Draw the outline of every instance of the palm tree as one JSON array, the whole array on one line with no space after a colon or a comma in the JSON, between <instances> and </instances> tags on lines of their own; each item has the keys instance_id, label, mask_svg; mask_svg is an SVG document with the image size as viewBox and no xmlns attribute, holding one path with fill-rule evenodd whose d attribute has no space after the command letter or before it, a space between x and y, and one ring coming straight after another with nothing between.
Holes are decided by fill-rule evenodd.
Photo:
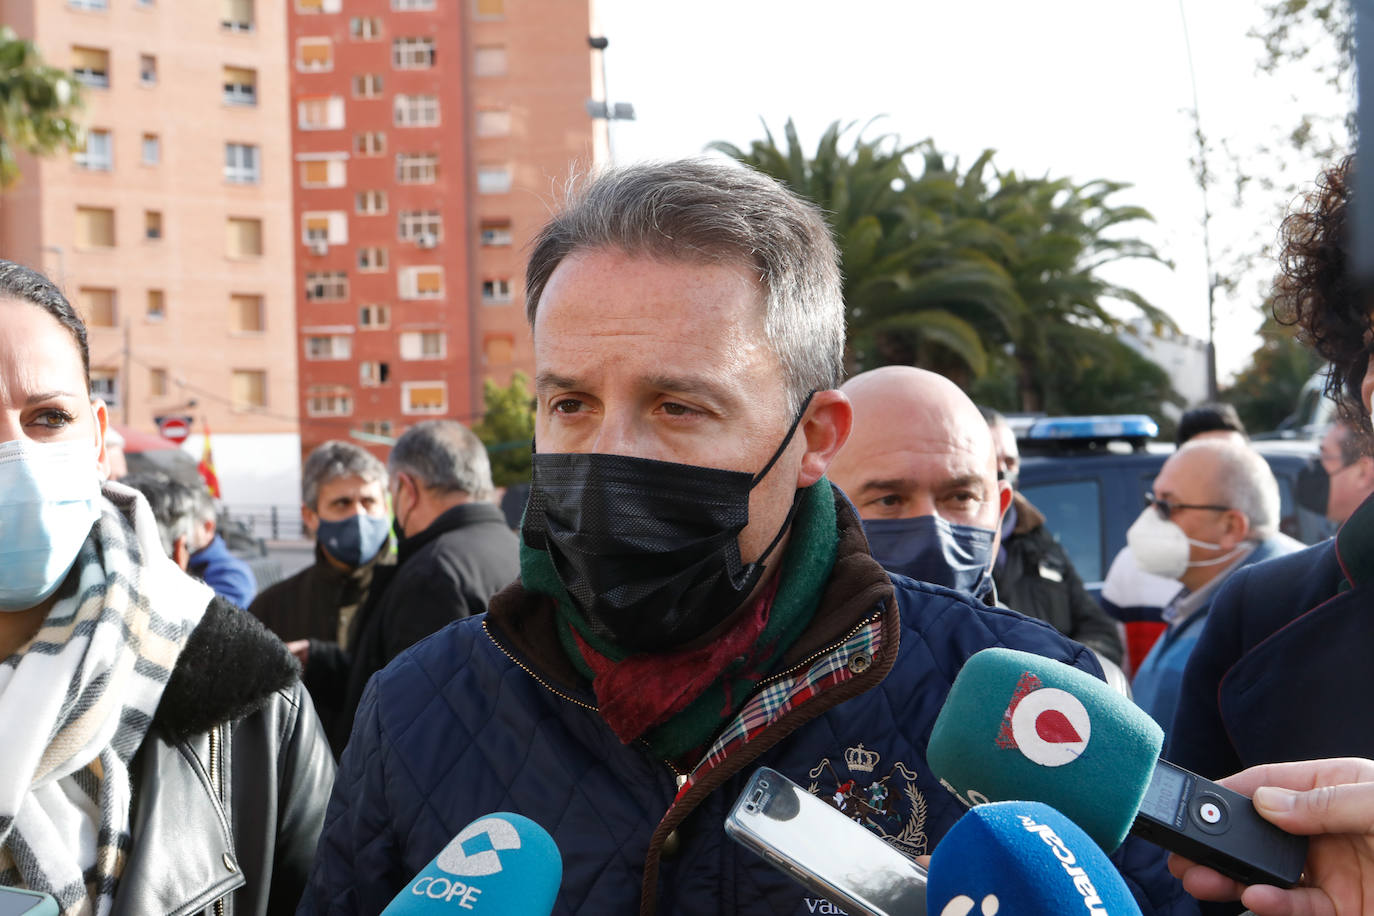
<instances>
[{"instance_id":1,"label":"palm tree","mask_svg":"<svg viewBox=\"0 0 1374 916\"><path fill-rule=\"evenodd\" d=\"M80 129L72 118L79 105L77 88L68 73L46 65L32 43L19 39L11 28L4 26L0 28L0 188L10 186L18 176L16 149L39 155L47 155L59 149L76 145L80 139Z\"/></svg>"}]
</instances>

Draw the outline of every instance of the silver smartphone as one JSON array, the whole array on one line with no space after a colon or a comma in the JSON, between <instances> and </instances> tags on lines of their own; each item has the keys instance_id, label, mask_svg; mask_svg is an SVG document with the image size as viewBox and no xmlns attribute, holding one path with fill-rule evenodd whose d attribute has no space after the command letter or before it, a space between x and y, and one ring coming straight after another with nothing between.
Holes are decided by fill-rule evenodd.
<instances>
[{"instance_id":1,"label":"silver smartphone","mask_svg":"<svg viewBox=\"0 0 1374 916\"><path fill-rule=\"evenodd\" d=\"M863 826L776 771L760 767L732 809L724 824L726 834L805 886L854 916L921 916L926 912L926 870Z\"/></svg>"},{"instance_id":2,"label":"silver smartphone","mask_svg":"<svg viewBox=\"0 0 1374 916\"><path fill-rule=\"evenodd\" d=\"M58 916L59 909L54 898L46 894L28 890L0 886L0 916Z\"/></svg>"}]
</instances>

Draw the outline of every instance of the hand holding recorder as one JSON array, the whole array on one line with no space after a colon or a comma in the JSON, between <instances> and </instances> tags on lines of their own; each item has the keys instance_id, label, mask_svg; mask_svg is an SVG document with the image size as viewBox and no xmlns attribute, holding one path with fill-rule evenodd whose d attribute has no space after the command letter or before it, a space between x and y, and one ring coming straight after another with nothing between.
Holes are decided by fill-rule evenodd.
<instances>
[{"instance_id":1,"label":"hand holding recorder","mask_svg":"<svg viewBox=\"0 0 1374 916\"><path fill-rule=\"evenodd\" d=\"M1374 900L1374 761L1352 758L1333 759L1257 766L1221 780L1220 784L1238 792L1252 793L1256 811L1268 821L1289 832L1311 837L1303 886L1285 890L1271 885L1243 885L1185 857L1173 855L1168 865L1190 894L1204 900L1238 900L1257 916L1352 916L1366 911L1366 901Z\"/></svg>"}]
</instances>

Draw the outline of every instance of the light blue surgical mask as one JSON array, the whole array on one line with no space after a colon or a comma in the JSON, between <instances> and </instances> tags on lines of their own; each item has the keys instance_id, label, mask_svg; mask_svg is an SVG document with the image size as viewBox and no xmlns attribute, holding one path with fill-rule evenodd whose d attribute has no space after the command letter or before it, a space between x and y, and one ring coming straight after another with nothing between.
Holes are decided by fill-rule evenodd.
<instances>
[{"instance_id":1,"label":"light blue surgical mask","mask_svg":"<svg viewBox=\"0 0 1374 916\"><path fill-rule=\"evenodd\" d=\"M54 593L67 575L100 512L101 495L95 458L89 441L38 443L21 439L0 443L0 611L13 612L34 608Z\"/></svg>"},{"instance_id":2,"label":"light blue surgical mask","mask_svg":"<svg viewBox=\"0 0 1374 916\"><path fill-rule=\"evenodd\" d=\"M349 566L355 567L362 566L374 557L386 542L391 529L390 519L386 517L376 517L363 512L342 520L332 521L320 520L317 532L317 541L332 557Z\"/></svg>"},{"instance_id":3,"label":"light blue surgical mask","mask_svg":"<svg viewBox=\"0 0 1374 916\"><path fill-rule=\"evenodd\" d=\"M886 569L918 580L966 592L980 599L986 599L992 592L991 569L995 531L972 526L951 523L937 516L928 515L901 519L867 519L862 522L874 558Z\"/></svg>"}]
</instances>

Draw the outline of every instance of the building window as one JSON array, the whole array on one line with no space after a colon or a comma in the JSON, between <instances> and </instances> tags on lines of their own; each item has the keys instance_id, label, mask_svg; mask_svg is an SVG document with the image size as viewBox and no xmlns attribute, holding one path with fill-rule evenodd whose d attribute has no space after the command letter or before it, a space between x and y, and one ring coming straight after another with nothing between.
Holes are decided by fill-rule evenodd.
<instances>
[{"instance_id":1,"label":"building window","mask_svg":"<svg viewBox=\"0 0 1374 916\"><path fill-rule=\"evenodd\" d=\"M360 424L361 432L374 435L391 437L393 428L391 421L388 420L374 421L362 421Z\"/></svg>"},{"instance_id":2,"label":"building window","mask_svg":"<svg viewBox=\"0 0 1374 916\"><path fill-rule=\"evenodd\" d=\"M342 187L346 184L347 172L345 154L330 154L326 157L305 159L301 161L301 186L307 188L333 188Z\"/></svg>"},{"instance_id":3,"label":"building window","mask_svg":"<svg viewBox=\"0 0 1374 916\"><path fill-rule=\"evenodd\" d=\"M251 32L254 27L254 5L253 0L220 0L221 6L221 26L225 29L238 32Z\"/></svg>"},{"instance_id":4,"label":"building window","mask_svg":"<svg viewBox=\"0 0 1374 916\"><path fill-rule=\"evenodd\" d=\"M244 218L230 217L226 224L226 256L232 259L256 258L263 255L262 220L257 218Z\"/></svg>"},{"instance_id":5,"label":"building window","mask_svg":"<svg viewBox=\"0 0 1374 916\"><path fill-rule=\"evenodd\" d=\"M485 340L483 349L486 365L506 365L512 362L514 346L512 337L501 335L491 337Z\"/></svg>"},{"instance_id":6,"label":"building window","mask_svg":"<svg viewBox=\"0 0 1374 916\"><path fill-rule=\"evenodd\" d=\"M72 47L72 69L74 77L82 84L90 87L105 88L109 87L109 51L102 49L83 47Z\"/></svg>"},{"instance_id":7,"label":"building window","mask_svg":"<svg viewBox=\"0 0 1374 916\"><path fill-rule=\"evenodd\" d=\"M425 211L400 211L398 218L398 238L402 241L415 241L422 247L433 247L442 237L442 218L439 210L427 210Z\"/></svg>"},{"instance_id":8,"label":"building window","mask_svg":"<svg viewBox=\"0 0 1374 916\"><path fill-rule=\"evenodd\" d=\"M168 392L168 377L166 369L160 368L151 368L149 371L149 394L153 397L165 397Z\"/></svg>"},{"instance_id":9,"label":"building window","mask_svg":"<svg viewBox=\"0 0 1374 916\"><path fill-rule=\"evenodd\" d=\"M305 343L305 355L307 360L317 361L322 360L346 360L351 358L351 335L327 335L325 336L307 336Z\"/></svg>"},{"instance_id":10,"label":"building window","mask_svg":"<svg viewBox=\"0 0 1374 916\"><path fill-rule=\"evenodd\" d=\"M480 229L480 242L485 247L495 247L508 246L512 244L512 228L510 220L483 220Z\"/></svg>"},{"instance_id":11,"label":"building window","mask_svg":"<svg viewBox=\"0 0 1374 916\"><path fill-rule=\"evenodd\" d=\"M120 401L119 396L120 392L118 373L111 369L92 369L90 373L90 391L92 399L101 399L109 409L119 407Z\"/></svg>"},{"instance_id":12,"label":"building window","mask_svg":"<svg viewBox=\"0 0 1374 916\"><path fill-rule=\"evenodd\" d=\"M80 307L88 325L95 327L115 327L117 323L117 316L115 308L115 290L107 288L80 287L78 297Z\"/></svg>"},{"instance_id":13,"label":"building window","mask_svg":"<svg viewBox=\"0 0 1374 916\"><path fill-rule=\"evenodd\" d=\"M440 266L418 266L402 268L398 273L398 292L401 299L435 299L443 297L443 272Z\"/></svg>"},{"instance_id":14,"label":"building window","mask_svg":"<svg viewBox=\"0 0 1374 916\"><path fill-rule=\"evenodd\" d=\"M439 125L439 104L437 96L423 95L396 95L394 102L394 124L399 127L430 127Z\"/></svg>"},{"instance_id":15,"label":"building window","mask_svg":"<svg viewBox=\"0 0 1374 916\"><path fill-rule=\"evenodd\" d=\"M340 12L342 0L295 0L295 5L297 12L307 14L323 14Z\"/></svg>"},{"instance_id":16,"label":"building window","mask_svg":"<svg viewBox=\"0 0 1374 916\"><path fill-rule=\"evenodd\" d=\"M156 57L152 55L144 54L140 56L140 83L145 86L155 86L158 80L157 61Z\"/></svg>"},{"instance_id":17,"label":"building window","mask_svg":"<svg viewBox=\"0 0 1374 916\"><path fill-rule=\"evenodd\" d=\"M347 244L348 238L348 228L347 215L342 211L315 211L302 214L302 241L316 253L323 254L329 245Z\"/></svg>"},{"instance_id":18,"label":"building window","mask_svg":"<svg viewBox=\"0 0 1374 916\"><path fill-rule=\"evenodd\" d=\"M382 37L382 21L380 17L353 17L350 21L350 35L355 40L375 40Z\"/></svg>"},{"instance_id":19,"label":"building window","mask_svg":"<svg viewBox=\"0 0 1374 916\"><path fill-rule=\"evenodd\" d=\"M499 77L507 75L507 54L505 46L495 45L491 46L478 46L475 50L473 62L474 77Z\"/></svg>"},{"instance_id":20,"label":"building window","mask_svg":"<svg viewBox=\"0 0 1374 916\"><path fill-rule=\"evenodd\" d=\"M352 82L354 98L378 98L383 92L383 79L381 75L368 73L354 76Z\"/></svg>"},{"instance_id":21,"label":"building window","mask_svg":"<svg viewBox=\"0 0 1374 916\"><path fill-rule=\"evenodd\" d=\"M305 276L305 285L306 299L311 302L326 301L340 301L348 298L348 280L346 271L325 271L323 272L307 272Z\"/></svg>"},{"instance_id":22,"label":"building window","mask_svg":"<svg viewBox=\"0 0 1374 916\"><path fill-rule=\"evenodd\" d=\"M511 113L507 110L490 109L486 110L479 110L476 115L476 134L480 137L501 137L508 136L511 131Z\"/></svg>"},{"instance_id":23,"label":"building window","mask_svg":"<svg viewBox=\"0 0 1374 916\"><path fill-rule=\"evenodd\" d=\"M225 66L223 70L222 80L224 93L223 99L227 105L252 106L257 104L257 88L256 73L254 69Z\"/></svg>"},{"instance_id":24,"label":"building window","mask_svg":"<svg viewBox=\"0 0 1374 916\"><path fill-rule=\"evenodd\" d=\"M248 370L232 369L230 392L232 410L250 410L267 406L266 370Z\"/></svg>"},{"instance_id":25,"label":"building window","mask_svg":"<svg viewBox=\"0 0 1374 916\"><path fill-rule=\"evenodd\" d=\"M375 330L388 328L390 315L389 305L371 304L360 307L358 324L361 330Z\"/></svg>"},{"instance_id":26,"label":"building window","mask_svg":"<svg viewBox=\"0 0 1374 916\"><path fill-rule=\"evenodd\" d=\"M229 331L235 334L250 334L265 332L265 318L264 299L261 295L241 294L232 294L230 298L229 313Z\"/></svg>"},{"instance_id":27,"label":"building window","mask_svg":"<svg viewBox=\"0 0 1374 916\"><path fill-rule=\"evenodd\" d=\"M392 49L393 67L398 70L427 69L435 65L435 42L433 38L425 37L404 37L393 40Z\"/></svg>"},{"instance_id":28,"label":"building window","mask_svg":"<svg viewBox=\"0 0 1374 916\"><path fill-rule=\"evenodd\" d=\"M86 131L84 142L74 155L74 161L77 166L89 170L108 171L112 169L112 146L111 131L102 129Z\"/></svg>"},{"instance_id":29,"label":"building window","mask_svg":"<svg viewBox=\"0 0 1374 916\"><path fill-rule=\"evenodd\" d=\"M358 214L365 215L381 215L387 213L387 194L383 191L375 190L357 192L355 196L355 209Z\"/></svg>"},{"instance_id":30,"label":"building window","mask_svg":"<svg viewBox=\"0 0 1374 916\"><path fill-rule=\"evenodd\" d=\"M481 19L492 19L504 17L504 0L473 0L475 17Z\"/></svg>"},{"instance_id":31,"label":"building window","mask_svg":"<svg viewBox=\"0 0 1374 916\"><path fill-rule=\"evenodd\" d=\"M441 331L413 331L400 334L400 355L403 360L412 360L443 359L446 354L446 334Z\"/></svg>"},{"instance_id":32,"label":"building window","mask_svg":"<svg viewBox=\"0 0 1374 916\"><path fill-rule=\"evenodd\" d=\"M387 270L388 260L386 248L372 246L359 248L358 253L358 267L360 272L381 272Z\"/></svg>"},{"instance_id":33,"label":"building window","mask_svg":"<svg viewBox=\"0 0 1374 916\"><path fill-rule=\"evenodd\" d=\"M386 137L384 132L363 132L355 135L354 150L357 155L371 157L383 155L386 149Z\"/></svg>"},{"instance_id":34,"label":"building window","mask_svg":"<svg viewBox=\"0 0 1374 916\"><path fill-rule=\"evenodd\" d=\"M423 11L435 9L435 0L391 0L391 9L394 11Z\"/></svg>"},{"instance_id":35,"label":"building window","mask_svg":"<svg viewBox=\"0 0 1374 916\"><path fill-rule=\"evenodd\" d=\"M144 166L155 166L160 163L161 155L160 139L158 135L145 133L142 137L141 150L141 161Z\"/></svg>"},{"instance_id":36,"label":"building window","mask_svg":"<svg viewBox=\"0 0 1374 916\"><path fill-rule=\"evenodd\" d=\"M511 302L513 297L510 280L506 278L483 280L481 295L484 304L505 304Z\"/></svg>"},{"instance_id":37,"label":"building window","mask_svg":"<svg viewBox=\"0 0 1374 916\"><path fill-rule=\"evenodd\" d=\"M344 98L337 96L316 96L301 99L298 103L298 127L303 130L319 130L340 129L344 127L345 121Z\"/></svg>"},{"instance_id":38,"label":"building window","mask_svg":"<svg viewBox=\"0 0 1374 916\"><path fill-rule=\"evenodd\" d=\"M298 70L306 72L329 71L333 69L332 52L332 39L325 37L305 37L297 40L296 59L296 66Z\"/></svg>"},{"instance_id":39,"label":"building window","mask_svg":"<svg viewBox=\"0 0 1374 916\"><path fill-rule=\"evenodd\" d=\"M347 416L353 413L353 400L349 389L337 386L310 386L307 391L307 415L318 417L325 416Z\"/></svg>"},{"instance_id":40,"label":"building window","mask_svg":"<svg viewBox=\"0 0 1374 916\"><path fill-rule=\"evenodd\" d=\"M84 10L108 10L108 0L68 0L68 6L73 9Z\"/></svg>"},{"instance_id":41,"label":"building window","mask_svg":"<svg viewBox=\"0 0 1374 916\"><path fill-rule=\"evenodd\" d=\"M359 364L359 384L364 387L377 387L387 382L389 378L389 363L377 361L364 361Z\"/></svg>"},{"instance_id":42,"label":"building window","mask_svg":"<svg viewBox=\"0 0 1374 916\"><path fill-rule=\"evenodd\" d=\"M165 317L165 295L162 290L150 289L147 293L145 319L149 321L162 321Z\"/></svg>"},{"instance_id":43,"label":"building window","mask_svg":"<svg viewBox=\"0 0 1374 916\"><path fill-rule=\"evenodd\" d=\"M116 242L114 210L105 208L78 207L76 215L76 237L75 244L78 249L103 248L115 247Z\"/></svg>"},{"instance_id":44,"label":"building window","mask_svg":"<svg viewBox=\"0 0 1374 916\"><path fill-rule=\"evenodd\" d=\"M227 182L241 184L255 184L260 181L259 156L259 149L255 144L227 143L225 147L225 158L224 177Z\"/></svg>"},{"instance_id":45,"label":"building window","mask_svg":"<svg viewBox=\"0 0 1374 916\"><path fill-rule=\"evenodd\" d=\"M402 413L406 415L442 415L446 410L446 383L440 382L407 382L402 385L402 400L401 405Z\"/></svg>"},{"instance_id":46,"label":"building window","mask_svg":"<svg viewBox=\"0 0 1374 916\"><path fill-rule=\"evenodd\" d=\"M397 181L403 184L431 184L437 181L438 154L426 153L428 154L397 154Z\"/></svg>"},{"instance_id":47,"label":"building window","mask_svg":"<svg viewBox=\"0 0 1374 916\"><path fill-rule=\"evenodd\" d=\"M161 240L163 236L163 221L161 211L149 210L145 212L145 239L152 241Z\"/></svg>"},{"instance_id":48,"label":"building window","mask_svg":"<svg viewBox=\"0 0 1374 916\"><path fill-rule=\"evenodd\" d=\"M512 171L510 165L487 165L478 167L477 184L479 193L490 194L506 193L510 191L512 184Z\"/></svg>"}]
</instances>

